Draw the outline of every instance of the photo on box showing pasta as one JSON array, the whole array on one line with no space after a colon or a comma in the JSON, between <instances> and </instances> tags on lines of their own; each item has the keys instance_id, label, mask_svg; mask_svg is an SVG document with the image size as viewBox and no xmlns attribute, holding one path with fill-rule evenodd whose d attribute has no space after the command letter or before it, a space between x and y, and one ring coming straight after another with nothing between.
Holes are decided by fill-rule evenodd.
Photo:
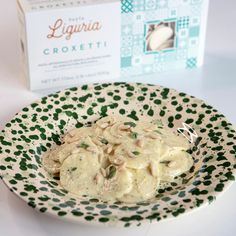
<instances>
[{"instance_id":1,"label":"photo on box showing pasta","mask_svg":"<svg viewBox=\"0 0 236 236\"><path fill-rule=\"evenodd\" d=\"M145 39L145 48L146 52L150 53L153 52L159 52L163 50L172 49L176 48L175 47L176 35L176 24L175 20L170 22L162 22L147 24L146 27L147 27Z\"/></svg>"}]
</instances>

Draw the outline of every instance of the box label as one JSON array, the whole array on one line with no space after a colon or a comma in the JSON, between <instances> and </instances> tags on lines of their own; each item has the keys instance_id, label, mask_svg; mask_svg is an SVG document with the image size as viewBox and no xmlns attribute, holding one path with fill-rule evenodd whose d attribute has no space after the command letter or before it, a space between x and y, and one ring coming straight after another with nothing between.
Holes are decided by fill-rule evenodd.
<instances>
[{"instance_id":1,"label":"box label","mask_svg":"<svg viewBox=\"0 0 236 236\"><path fill-rule=\"evenodd\" d=\"M105 4L91 5L65 9L50 10L41 12L31 12L26 14L27 30L27 39L29 74L30 78L34 78L30 83L31 89L41 89L51 87L65 86L80 83L91 83L99 80L104 81L119 77L120 75L120 49L121 45L120 38L121 33L120 28L121 23L120 6L120 1Z\"/></svg>"}]
</instances>

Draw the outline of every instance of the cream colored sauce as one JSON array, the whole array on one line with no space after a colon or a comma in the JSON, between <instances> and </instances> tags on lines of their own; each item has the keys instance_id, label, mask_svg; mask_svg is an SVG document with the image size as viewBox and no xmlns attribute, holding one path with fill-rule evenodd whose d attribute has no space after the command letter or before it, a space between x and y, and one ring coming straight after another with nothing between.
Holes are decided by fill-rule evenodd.
<instances>
[{"instance_id":1,"label":"cream colored sauce","mask_svg":"<svg viewBox=\"0 0 236 236\"><path fill-rule=\"evenodd\" d=\"M185 151L190 148L188 141L183 137L178 136L165 129L157 122L134 121L128 118L111 116L103 118L98 121L91 127L85 127L73 130L66 134L64 138L64 144L49 152L43 159L43 164L46 170L51 174L59 174L61 185L68 191L79 196L85 195L107 201L120 201L130 203L140 202L154 197L161 183L173 181L175 177L189 170L193 164L193 158Z\"/></svg>"}]
</instances>

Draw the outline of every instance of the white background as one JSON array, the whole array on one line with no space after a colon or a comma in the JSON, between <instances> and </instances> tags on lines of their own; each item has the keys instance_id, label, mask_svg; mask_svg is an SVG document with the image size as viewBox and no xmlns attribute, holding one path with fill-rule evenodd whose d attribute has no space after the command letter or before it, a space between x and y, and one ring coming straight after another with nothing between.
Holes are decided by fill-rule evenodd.
<instances>
[{"instance_id":1,"label":"white background","mask_svg":"<svg viewBox=\"0 0 236 236\"><path fill-rule=\"evenodd\" d=\"M88 235L99 235L103 236L112 234L113 236L120 235L150 236L155 235L162 236L187 236L191 235L212 236L224 235L231 236L236 235L236 206L235 202L236 196L236 183L214 203L191 214L185 215L176 219L151 225L145 225L141 227L128 229L118 228L99 228L65 222L37 212L30 208L13 194L0 182L0 235L34 236L55 235L59 236ZM180 71L130 79L129 81L148 82L168 86L193 95L205 100L226 115L231 122L236 126L236 31L235 23L236 19L235 8L236 10L236 0L230 0L225 1L219 0L211 0L209 18L207 37L206 57L205 64L202 68L190 71ZM38 93L28 91L24 81L21 77L19 65L19 43L17 22L15 0L0 0L0 129L3 128L5 123L17 112L23 107L51 91L38 92Z\"/></svg>"}]
</instances>

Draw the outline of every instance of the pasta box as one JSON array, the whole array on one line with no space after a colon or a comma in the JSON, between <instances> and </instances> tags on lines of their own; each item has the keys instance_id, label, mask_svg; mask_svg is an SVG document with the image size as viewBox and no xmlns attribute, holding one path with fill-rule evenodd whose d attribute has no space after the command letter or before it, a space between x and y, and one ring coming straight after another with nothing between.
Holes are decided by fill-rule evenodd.
<instances>
[{"instance_id":1,"label":"pasta box","mask_svg":"<svg viewBox=\"0 0 236 236\"><path fill-rule=\"evenodd\" d=\"M151 73L158 73L182 68L189 69L200 67L203 63L208 8L209 0L72 0L18 0L18 12L20 27L21 48L24 76L27 80L31 90L73 86L78 84L100 82L107 82L133 76Z\"/></svg>"}]
</instances>

